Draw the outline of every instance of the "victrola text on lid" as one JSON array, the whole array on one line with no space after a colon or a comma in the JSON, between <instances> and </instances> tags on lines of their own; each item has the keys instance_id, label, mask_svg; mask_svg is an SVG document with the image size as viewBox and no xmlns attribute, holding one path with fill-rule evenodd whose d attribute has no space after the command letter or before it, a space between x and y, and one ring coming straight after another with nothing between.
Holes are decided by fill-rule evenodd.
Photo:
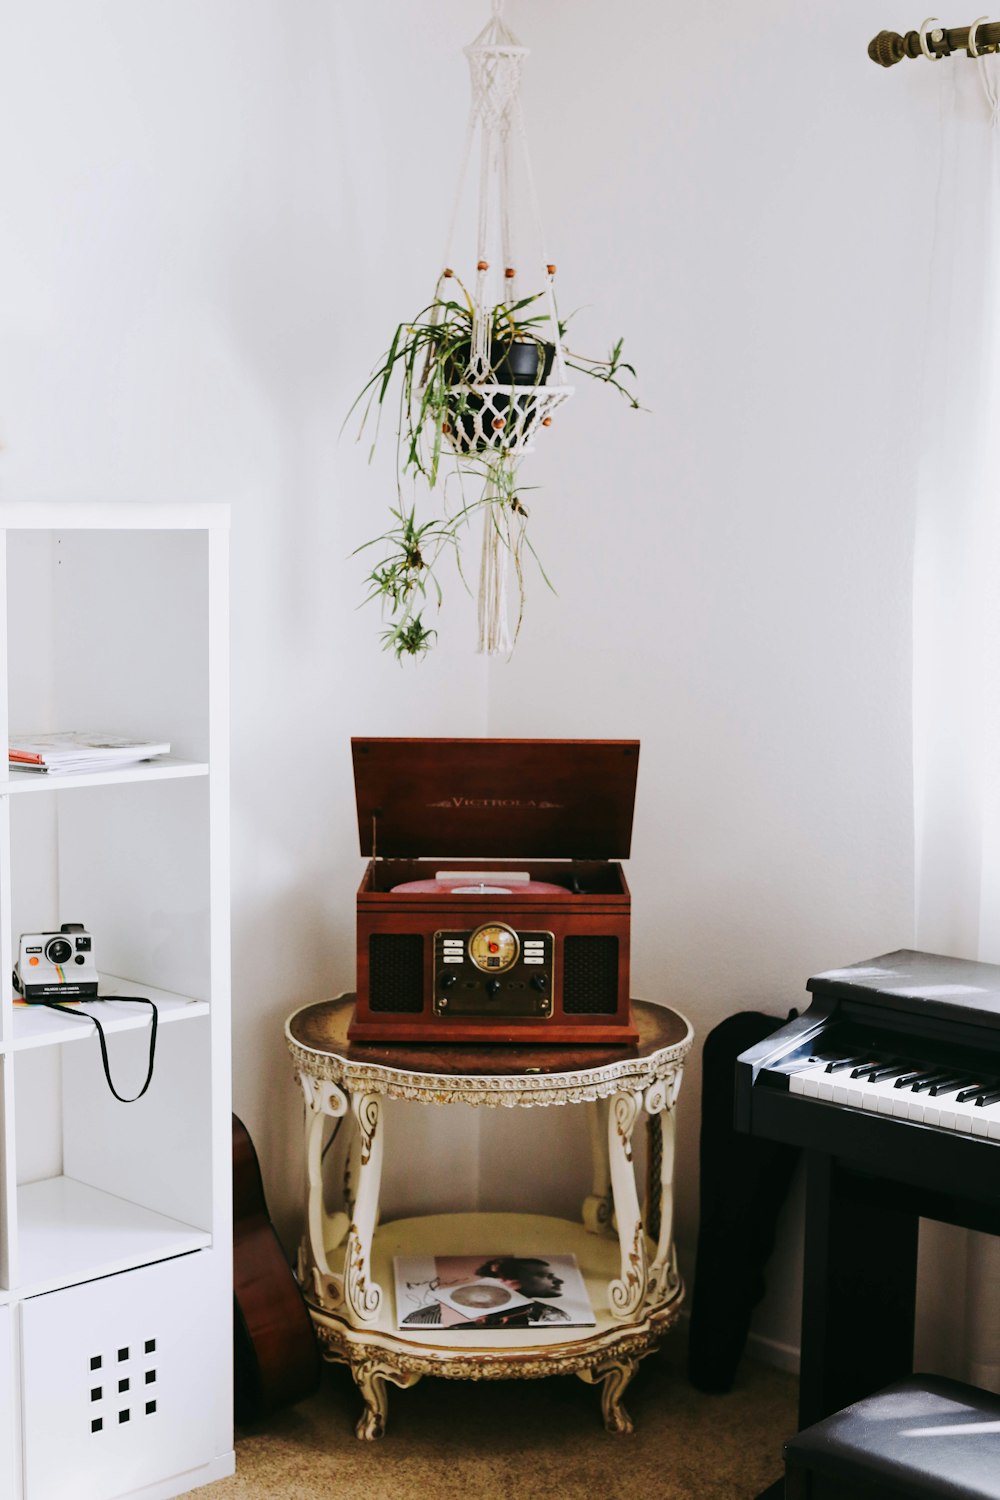
<instances>
[{"instance_id":1,"label":"victrola text on lid","mask_svg":"<svg viewBox=\"0 0 1000 1500\"><path fill-rule=\"evenodd\" d=\"M636 1039L629 998L630 894L619 862L629 851L640 743L634 740L355 739L352 743L361 853L371 857L357 894L357 1004L349 1036L359 1041L628 1043Z\"/></svg>"}]
</instances>

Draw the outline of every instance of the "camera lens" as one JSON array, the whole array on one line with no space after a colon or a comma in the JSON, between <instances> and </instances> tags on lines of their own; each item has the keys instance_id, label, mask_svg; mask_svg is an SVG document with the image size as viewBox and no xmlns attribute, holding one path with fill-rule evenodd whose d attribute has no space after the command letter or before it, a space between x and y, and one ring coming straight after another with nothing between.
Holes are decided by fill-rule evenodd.
<instances>
[{"instance_id":1,"label":"camera lens","mask_svg":"<svg viewBox=\"0 0 1000 1500\"><path fill-rule=\"evenodd\" d=\"M49 962L55 965L61 965L67 962L72 955L73 949L69 941L63 937L56 937L49 940L45 947L45 955Z\"/></svg>"}]
</instances>

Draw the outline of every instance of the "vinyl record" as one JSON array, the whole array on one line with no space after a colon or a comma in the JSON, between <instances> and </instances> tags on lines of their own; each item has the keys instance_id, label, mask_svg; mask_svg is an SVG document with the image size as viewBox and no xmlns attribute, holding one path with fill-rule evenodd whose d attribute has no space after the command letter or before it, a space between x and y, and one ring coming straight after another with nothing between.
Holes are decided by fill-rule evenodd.
<instances>
[{"instance_id":1,"label":"vinyl record","mask_svg":"<svg viewBox=\"0 0 1000 1500\"><path fill-rule=\"evenodd\" d=\"M528 1299L501 1281L491 1278L478 1278L472 1281L452 1286L438 1287L434 1293L436 1298L454 1311L470 1319L491 1313L506 1312L528 1305Z\"/></svg>"},{"instance_id":2,"label":"vinyl record","mask_svg":"<svg viewBox=\"0 0 1000 1500\"><path fill-rule=\"evenodd\" d=\"M474 1282L469 1284L451 1289L450 1298L452 1303L471 1310L480 1311L490 1310L510 1305L515 1299L511 1290L504 1286Z\"/></svg>"},{"instance_id":3,"label":"vinyl record","mask_svg":"<svg viewBox=\"0 0 1000 1500\"><path fill-rule=\"evenodd\" d=\"M495 895L518 896L524 894L566 896L565 887L545 882L522 881L503 884L502 872L498 872L497 880L479 880L466 884L462 876L447 880L437 879L427 879L405 882L392 888L392 893L467 895Z\"/></svg>"}]
</instances>

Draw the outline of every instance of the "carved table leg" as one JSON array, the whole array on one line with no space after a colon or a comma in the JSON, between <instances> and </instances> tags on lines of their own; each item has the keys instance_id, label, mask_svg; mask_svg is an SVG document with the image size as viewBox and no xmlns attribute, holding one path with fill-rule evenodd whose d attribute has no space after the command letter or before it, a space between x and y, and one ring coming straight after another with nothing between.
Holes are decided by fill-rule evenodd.
<instances>
[{"instance_id":1,"label":"carved table leg","mask_svg":"<svg viewBox=\"0 0 1000 1500\"><path fill-rule=\"evenodd\" d=\"M411 1388L421 1377L419 1373L398 1371L390 1365L371 1357L352 1366L353 1377L365 1402L365 1410L356 1424L355 1430L358 1439L371 1441L383 1437L386 1428L388 1407L387 1380L400 1388Z\"/></svg>"},{"instance_id":2,"label":"carved table leg","mask_svg":"<svg viewBox=\"0 0 1000 1500\"><path fill-rule=\"evenodd\" d=\"M622 1402L623 1395L638 1367L638 1359L622 1356L611 1355L591 1368L579 1371L580 1378L589 1384L601 1384L602 1413L606 1430L618 1434L631 1434L634 1430L634 1425Z\"/></svg>"},{"instance_id":3,"label":"carved table leg","mask_svg":"<svg viewBox=\"0 0 1000 1500\"><path fill-rule=\"evenodd\" d=\"M307 1108L305 1130L308 1186L306 1239L299 1261L300 1281L309 1295L314 1295L321 1306L333 1308L339 1305L343 1296L343 1277L332 1270L328 1259L330 1252L339 1246L347 1229L347 1217L341 1213L330 1216L326 1212L322 1174L323 1140L326 1118L343 1118L348 1108L347 1096L332 1082L318 1080L299 1074Z\"/></svg>"},{"instance_id":4,"label":"carved table leg","mask_svg":"<svg viewBox=\"0 0 1000 1500\"><path fill-rule=\"evenodd\" d=\"M588 1118L591 1140L592 1168L592 1192L583 1201L581 1215L584 1227L592 1233L600 1233L606 1230L612 1219L611 1179L608 1149L607 1100L597 1099L588 1108Z\"/></svg>"},{"instance_id":5,"label":"carved table leg","mask_svg":"<svg viewBox=\"0 0 1000 1500\"><path fill-rule=\"evenodd\" d=\"M383 1113L379 1095L361 1094L352 1098L351 1107L360 1135L360 1148L355 1201L345 1255L345 1296L352 1314L360 1323L369 1323L377 1318L383 1301L382 1289L373 1279L371 1265L373 1238L378 1218L383 1142Z\"/></svg>"},{"instance_id":6,"label":"carved table leg","mask_svg":"<svg viewBox=\"0 0 1000 1500\"><path fill-rule=\"evenodd\" d=\"M343 1177L342 1188L344 1204L348 1214L353 1217L354 1205L357 1194L362 1146L361 1132L355 1127L352 1115L345 1123L347 1134L343 1159Z\"/></svg>"},{"instance_id":7,"label":"carved table leg","mask_svg":"<svg viewBox=\"0 0 1000 1500\"><path fill-rule=\"evenodd\" d=\"M622 1092L614 1096L609 1114L608 1142L613 1196L621 1254L621 1275L609 1283L608 1292L610 1310L622 1320L635 1316L645 1300L647 1285L647 1249L635 1180L631 1147L631 1136L642 1105L642 1095L637 1092Z\"/></svg>"},{"instance_id":8,"label":"carved table leg","mask_svg":"<svg viewBox=\"0 0 1000 1500\"><path fill-rule=\"evenodd\" d=\"M674 1108L680 1084L680 1071L658 1081L645 1092L644 1104L647 1114L659 1123L659 1182L650 1184L650 1191L657 1194L658 1243L648 1275L648 1295L651 1300L672 1294L677 1289L678 1281L673 1240L673 1174L675 1150L675 1119Z\"/></svg>"}]
</instances>

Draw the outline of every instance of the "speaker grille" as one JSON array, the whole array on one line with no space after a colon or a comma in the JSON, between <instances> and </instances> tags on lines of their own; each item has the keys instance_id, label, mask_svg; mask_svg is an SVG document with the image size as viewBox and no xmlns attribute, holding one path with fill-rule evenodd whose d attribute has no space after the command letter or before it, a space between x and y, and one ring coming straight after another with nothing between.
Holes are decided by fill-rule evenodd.
<instances>
[{"instance_id":1,"label":"speaker grille","mask_svg":"<svg viewBox=\"0 0 1000 1500\"><path fill-rule=\"evenodd\" d=\"M563 950L563 1010L565 1014L614 1014L618 1007L618 939L614 936L566 936Z\"/></svg>"},{"instance_id":2,"label":"speaker grille","mask_svg":"<svg viewBox=\"0 0 1000 1500\"><path fill-rule=\"evenodd\" d=\"M369 1009L373 1012L402 1013L420 1013L423 1009L423 937L419 934L372 934L369 941Z\"/></svg>"}]
</instances>

